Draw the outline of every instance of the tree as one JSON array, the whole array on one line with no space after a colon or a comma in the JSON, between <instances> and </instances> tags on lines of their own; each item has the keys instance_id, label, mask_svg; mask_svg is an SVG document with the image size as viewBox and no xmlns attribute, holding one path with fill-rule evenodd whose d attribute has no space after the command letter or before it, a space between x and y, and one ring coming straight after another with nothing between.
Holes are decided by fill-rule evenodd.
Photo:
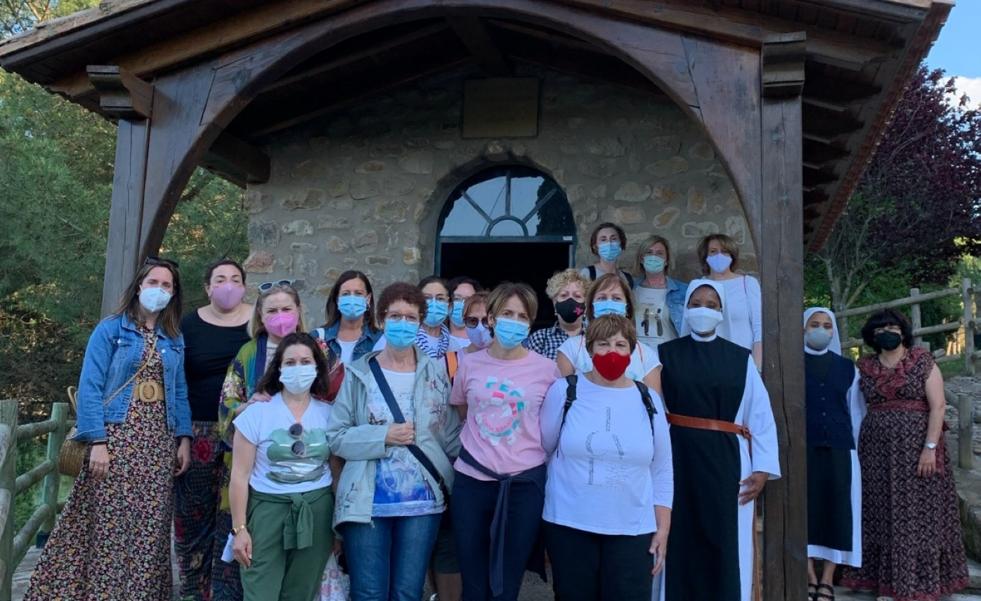
<instances>
[{"instance_id":1,"label":"tree","mask_svg":"<svg viewBox=\"0 0 981 601\"><path fill-rule=\"evenodd\" d=\"M905 281L905 285L945 284L956 270L960 256L977 252L981 247L981 112L967 109L967 98L961 96L955 105L948 101L958 97L953 78L945 78L942 70L929 71L921 65L898 104L889 125L849 204L822 250L811 259L811 274L822 270L833 306L837 311L854 305L878 286L890 290L891 298L896 296L895 281Z\"/></svg>"}]
</instances>

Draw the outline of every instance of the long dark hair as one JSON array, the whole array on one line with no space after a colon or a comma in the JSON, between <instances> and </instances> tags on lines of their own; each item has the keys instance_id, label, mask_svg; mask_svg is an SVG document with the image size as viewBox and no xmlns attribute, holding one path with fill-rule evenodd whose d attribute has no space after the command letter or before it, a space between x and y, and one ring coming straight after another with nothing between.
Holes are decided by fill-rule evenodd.
<instances>
[{"instance_id":1,"label":"long dark hair","mask_svg":"<svg viewBox=\"0 0 981 601\"><path fill-rule=\"evenodd\" d=\"M167 260L148 258L136 274L123 293L120 304L116 312L117 315L125 316L135 324L143 324L143 319L139 299L140 286L152 269L159 267L165 268L171 273L173 281L172 299L157 317L157 325L171 338L176 338L180 333L180 325L182 317L182 289L177 264Z\"/></svg>"},{"instance_id":2,"label":"long dark hair","mask_svg":"<svg viewBox=\"0 0 981 601\"><path fill-rule=\"evenodd\" d=\"M332 287L326 302L324 328L330 328L341 320L341 314L338 307L340 289L343 284L354 279L359 279L364 283L367 294L371 297L371 303L375 302L372 286L366 274L360 271L354 270L349 270L342 273ZM364 321L370 332L374 332L378 330L373 317L372 307L369 305L363 317Z\"/></svg>"},{"instance_id":3,"label":"long dark hair","mask_svg":"<svg viewBox=\"0 0 981 601\"><path fill-rule=\"evenodd\" d=\"M271 395L277 394L283 390L284 386L280 380L282 360L286 349L295 345L302 345L307 347L311 350L317 370L317 376L312 385L310 391L311 395L316 398L326 400L328 396L329 379L328 375L329 371L326 356L317 343L310 335L302 332L288 334L279 344L272 360L256 387L258 391Z\"/></svg>"}]
</instances>

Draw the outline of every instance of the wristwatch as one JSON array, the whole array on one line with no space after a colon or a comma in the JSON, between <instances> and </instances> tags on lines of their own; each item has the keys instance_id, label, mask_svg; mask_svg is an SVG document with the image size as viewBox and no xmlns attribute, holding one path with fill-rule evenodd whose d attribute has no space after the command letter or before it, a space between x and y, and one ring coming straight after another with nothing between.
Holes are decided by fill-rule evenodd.
<instances>
[{"instance_id":1,"label":"wristwatch","mask_svg":"<svg viewBox=\"0 0 981 601\"><path fill-rule=\"evenodd\" d=\"M929 442L929 441L924 444L924 448L928 450L934 450L937 448L938 444L934 442Z\"/></svg>"},{"instance_id":2,"label":"wristwatch","mask_svg":"<svg viewBox=\"0 0 981 601\"><path fill-rule=\"evenodd\" d=\"M245 530L246 528L246 524L243 524L237 527L233 527L231 530L233 536L237 536L237 534Z\"/></svg>"}]
</instances>

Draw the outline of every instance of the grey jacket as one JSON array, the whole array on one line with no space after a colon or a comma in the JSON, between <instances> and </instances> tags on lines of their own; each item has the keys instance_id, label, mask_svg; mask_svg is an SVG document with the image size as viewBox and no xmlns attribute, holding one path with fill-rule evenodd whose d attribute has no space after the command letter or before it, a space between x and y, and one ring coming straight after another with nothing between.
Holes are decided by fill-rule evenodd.
<instances>
[{"instance_id":1,"label":"grey jacket","mask_svg":"<svg viewBox=\"0 0 981 601\"><path fill-rule=\"evenodd\" d=\"M349 366L332 410L327 429L327 437L332 453L346 461L339 478L335 503L334 526L347 522L370 523L372 515L377 460L386 456L385 438L390 424L369 422L368 398L368 386L374 379L367 361L380 353L372 351ZM443 361L434 360L415 349L417 363L413 403L415 418L415 443L433 463L442 475L448 489L452 487L453 473L452 462L459 453L461 424L457 412L449 404L450 384ZM434 492L438 505L449 501L443 496L435 479L423 468L421 472Z\"/></svg>"}]
</instances>

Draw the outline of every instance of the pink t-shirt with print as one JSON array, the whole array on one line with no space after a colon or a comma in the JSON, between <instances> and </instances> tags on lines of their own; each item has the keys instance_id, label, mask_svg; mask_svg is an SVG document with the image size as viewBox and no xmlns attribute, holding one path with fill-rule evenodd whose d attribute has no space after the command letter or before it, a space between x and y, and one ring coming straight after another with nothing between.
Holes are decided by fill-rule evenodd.
<instances>
[{"instance_id":1,"label":"pink t-shirt with print","mask_svg":"<svg viewBox=\"0 0 981 601\"><path fill-rule=\"evenodd\" d=\"M543 464L547 457L541 443L540 412L546 391L561 376L554 362L530 350L524 358L516 360L501 360L491 357L486 350L467 355L461 362L455 377L450 399L452 405L468 405L468 415L461 434L462 445L480 464L499 474L515 474ZM457 458L454 466L457 471L480 480L493 480Z\"/></svg>"}]
</instances>

